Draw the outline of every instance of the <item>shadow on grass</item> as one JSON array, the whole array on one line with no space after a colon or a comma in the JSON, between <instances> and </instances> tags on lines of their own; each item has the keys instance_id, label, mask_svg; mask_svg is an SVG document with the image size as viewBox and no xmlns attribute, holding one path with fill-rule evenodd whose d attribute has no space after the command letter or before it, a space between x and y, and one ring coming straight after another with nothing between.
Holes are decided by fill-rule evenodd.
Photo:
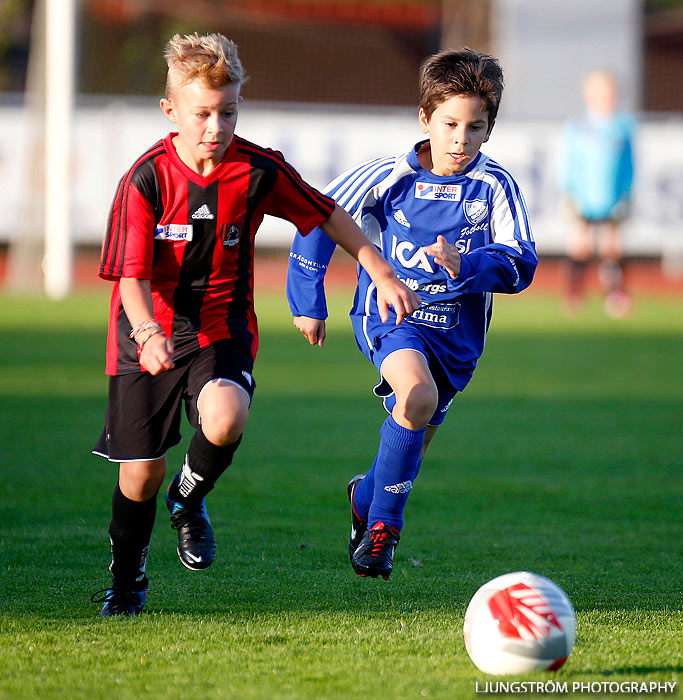
<instances>
[{"instance_id":1,"label":"shadow on grass","mask_svg":"<svg viewBox=\"0 0 683 700\"><path fill-rule=\"evenodd\" d=\"M346 479L367 467L374 453L383 412L372 399L281 397L263 392L252 414L242 448L208 501L219 544L217 563L207 573L186 572L175 556L175 533L170 529L161 500L149 558L150 611L177 614L254 615L292 611L340 611L366 616L437 610L461 616L473 592L484 582L506 571L529 570L549 576L567 591L577 610L668 610L679 595L681 522L674 517L681 497L681 481L671 480L680 457L671 438L676 422L670 401L531 399L485 400L472 397L456 407L434 442L406 510L406 523L390 582L354 577L346 554L349 520L345 491ZM89 453L101 426L105 398L46 398L38 402L17 396L4 399L0 410L4 494L0 507L0 556L11 575L3 581L3 610L19 614L62 614L90 616L89 594L108 583L108 524L116 467ZM179 466L191 431L185 430L185 443L169 453L169 464Z\"/></svg>"},{"instance_id":2,"label":"shadow on grass","mask_svg":"<svg viewBox=\"0 0 683 700\"><path fill-rule=\"evenodd\" d=\"M487 580L507 571L526 569L549 576L567 591L577 610L667 611L680 594L681 490L680 369L675 361L680 340L674 334L566 336L504 332L492 338L470 388L458 397L432 445L406 511L406 523L390 582L362 580L352 574L346 551L349 523L345 487L349 477L370 467L385 413L369 392L376 372L359 354L349 333L330 336L324 350L306 347L294 332L265 332L255 372L258 386L244 441L234 463L208 499L219 546L218 560L207 573L186 572L176 558L174 537L160 503L149 562L151 585L150 610L173 613L254 615L291 610L344 611L360 615L433 610L462 614L473 592ZM0 338L0 479L0 556L8 576L3 576L3 610L19 614L61 614L91 616L88 594L108 583L108 524L116 467L89 453L102 425L106 396L103 335L96 331L51 330L5 331ZM169 477L180 466L190 433L186 425L184 443L169 453Z\"/></svg>"}]
</instances>

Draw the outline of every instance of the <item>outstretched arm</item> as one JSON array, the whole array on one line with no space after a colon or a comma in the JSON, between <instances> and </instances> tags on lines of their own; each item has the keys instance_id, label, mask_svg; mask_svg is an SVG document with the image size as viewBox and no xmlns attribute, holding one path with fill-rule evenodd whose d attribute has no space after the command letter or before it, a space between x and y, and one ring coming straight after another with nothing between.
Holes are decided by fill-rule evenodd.
<instances>
[{"instance_id":1,"label":"outstretched arm","mask_svg":"<svg viewBox=\"0 0 683 700\"><path fill-rule=\"evenodd\" d=\"M415 293L398 280L391 265L385 260L346 211L337 205L332 214L321 226L324 232L358 261L363 268L367 271L377 288L377 301L379 313L383 323L389 319L388 307L392 306L396 314L398 324L420 306L420 299Z\"/></svg>"}]
</instances>

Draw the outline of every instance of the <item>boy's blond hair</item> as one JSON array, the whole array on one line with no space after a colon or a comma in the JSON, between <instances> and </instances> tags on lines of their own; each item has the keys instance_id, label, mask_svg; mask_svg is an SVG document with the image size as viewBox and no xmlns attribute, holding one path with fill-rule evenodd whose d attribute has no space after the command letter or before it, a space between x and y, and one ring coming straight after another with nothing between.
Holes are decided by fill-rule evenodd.
<instances>
[{"instance_id":1,"label":"boy's blond hair","mask_svg":"<svg viewBox=\"0 0 683 700\"><path fill-rule=\"evenodd\" d=\"M174 90L195 80L199 80L211 88L219 88L231 83L244 83L246 77L234 43L221 34L217 33L202 35L195 33L181 37L178 33L171 38L165 48L164 55L168 68L166 87L166 96L170 98Z\"/></svg>"}]
</instances>

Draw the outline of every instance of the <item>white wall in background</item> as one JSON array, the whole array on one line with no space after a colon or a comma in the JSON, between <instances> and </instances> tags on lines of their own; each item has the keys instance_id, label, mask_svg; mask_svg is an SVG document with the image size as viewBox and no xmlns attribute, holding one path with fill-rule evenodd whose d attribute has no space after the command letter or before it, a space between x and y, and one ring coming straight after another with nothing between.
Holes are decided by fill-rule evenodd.
<instances>
[{"instance_id":1,"label":"white wall in background","mask_svg":"<svg viewBox=\"0 0 683 700\"><path fill-rule=\"evenodd\" d=\"M320 187L347 168L371 158L403 152L421 137L413 110L404 110L292 107L244 103L236 133L259 144L282 150L286 157L311 184ZM119 179L140 153L168 132L171 126L154 105L142 106L137 102L110 101L94 106L78 108L75 115L72 184L73 235L76 243L99 243L102 238L110 203ZM629 254L654 256L683 247L683 119L641 123L636 148L636 179L633 215L625 228L626 249ZM534 232L540 254L562 254L568 221L561 206L556 177L562 127L561 121L526 121L501 119L483 150L507 168L522 186L531 213ZM0 107L0 241L11 241L20 229L19 222L39 204L28 166L31 144L22 107ZM261 246L288 246L294 231L291 225L269 218L256 238Z\"/></svg>"}]
</instances>

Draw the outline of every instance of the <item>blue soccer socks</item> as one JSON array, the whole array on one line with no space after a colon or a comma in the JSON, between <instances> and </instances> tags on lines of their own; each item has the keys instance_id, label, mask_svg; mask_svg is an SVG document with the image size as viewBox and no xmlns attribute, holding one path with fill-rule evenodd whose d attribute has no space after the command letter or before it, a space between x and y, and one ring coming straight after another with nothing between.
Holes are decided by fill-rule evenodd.
<instances>
[{"instance_id":1,"label":"blue soccer socks","mask_svg":"<svg viewBox=\"0 0 683 700\"><path fill-rule=\"evenodd\" d=\"M359 515L363 514L362 507L367 498L372 483L372 494L367 517L369 527L380 521L387 526L393 527L400 531L403 525L403 511L409 494L420 467L420 454L424 440L425 429L413 430L400 426L390 415L380 429L380 444L373 468L358 486L355 494L355 506ZM372 482L367 478L371 476Z\"/></svg>"},{"instance_id":2,"label":"blue soccer socks","mask_svg":"<svg viewBox=\"0 0 683 700\"><path fill-rule=\"evenodd\" d=\"M372 500L374 491L374 476L377 459L377 454L370 469L367 473L355 486L352 496L350 494L351 505L357 516L360 520L367 521L368 514Z\"/></svg>"}]
</instances>

